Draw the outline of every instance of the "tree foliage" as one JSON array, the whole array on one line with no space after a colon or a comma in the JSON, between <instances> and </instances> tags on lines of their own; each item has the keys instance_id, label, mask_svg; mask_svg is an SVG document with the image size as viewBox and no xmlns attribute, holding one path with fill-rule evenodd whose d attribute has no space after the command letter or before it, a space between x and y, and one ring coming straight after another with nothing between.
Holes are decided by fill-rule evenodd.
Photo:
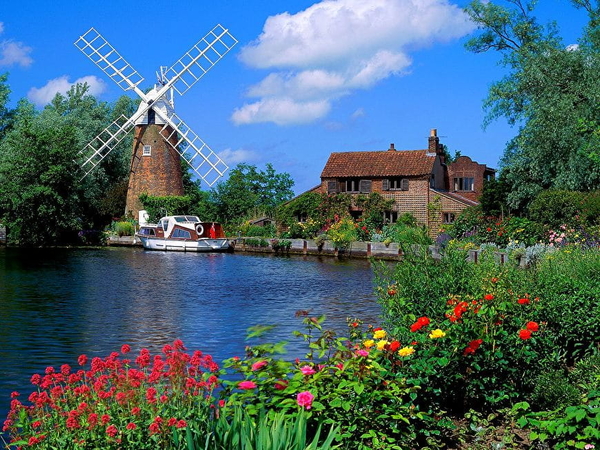
<instances>
[{"instance_id":1,"label":"tree foliage","mask_svg":"<svg viewBox=\"0 0 600 450\"><path fill-rule=\"evenodd\" d=\"M292 188L294 183L289 173L276 173L272 165L268 163L265 170L258 170L256 166L242 163L231 169L227 180L219 183L210 191L210 201L214 204L219 220L226 222L234 222L246 218L251 215L270 215L274 213L275 207L292 198L293 194Z\"/></svg>"},{"instance_id":2,"label":"tree foliage","mask_svg":"<svg viewBox=\"0 0 600 450\"><path fill-rule=\"evenodd\" d=\"M122 184L128 173L131 141L122 143L87 177L81 181L80 161L82 157L80 150L110 122L116 113L129 113L134 106L131 100L121 99L113 106L98 101L88 93L88 85L75 85L65 95L59 94L41 111L37 111L32 104L22 99L15 110L8 110L6 106L7 89L5 85L6 77L1 77L0 82L0 168L0 221L7 227L9 243L16 245L38 246L72 242L79 231L95 227L103 227L115 213L122 213L125 204L114 201L115 196L124 192Z\"/></svg>"},{"instance_id":3,"label":"tree foliage","mask_svg":"<svg viewBox=\"0 0 600 450\"><path fill-rule=\"evenodd\" d=\"M600 184L600 165L598 159L598 119L600 115L600 40L598 36L598 9L585 0L573 2L575 6L585 8L591 20L577 46L565 46L558 35L557 27L553 22L543 27L534 16L535 2L527 3L520 0L507 0L507 6L475 0L465 10L480 27L481 33L466 44L472 52L498 51L503 55L502 62L509 72L505 77L492 85L484 105L487 111L486 124L502 116L512 125L519 126L519 133L508 144L501 161L501 169L506 171L506 181L510 187L508 206L524 211L528 203L543 189L593 190Z\"/></svg>"}]
</instances>

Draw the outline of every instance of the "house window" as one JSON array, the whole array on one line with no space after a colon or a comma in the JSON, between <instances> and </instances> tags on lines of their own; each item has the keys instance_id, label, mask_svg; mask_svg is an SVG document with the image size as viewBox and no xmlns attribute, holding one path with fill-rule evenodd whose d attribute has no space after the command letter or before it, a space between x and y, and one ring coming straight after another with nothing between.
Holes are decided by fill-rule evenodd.
<instances>
[{"instance_id":1,"label":"house window","mask_svg":"<svg viewBox=\"0 0 600 450\"><path fill-rule=\"evenodd\" d=\"M308 214L306 213L298 213L297 217L297 221L300 223L304 223L308 221Z\"/></svg>"},{"instance_id":2,"label":"house window","mask_svg":"<svg viewBox=\"0 0 600 450\"><path fill-rule=\"evenodd\" d=\"M337 193L338 191L338 185L337 181L328 181L327 184L327 192L330 193Z\"/></svg>"},{"instance_id":3,"label":"house window","mask_svg":"<svg viewBox=\"0 0 600 450\"><path fill-rule=\"evenodd\" d=\"M384 179L383 182L383 187L382 185L383 190L400 190L405 191L409 190L409 180L406 178L402 178L398 177L396 178Z\"/></svg>"},{"instance_id":4,"label":"house window","mask_svg":"<svg viewBox=\"0 0 600 450\"><path fill-rule=\"evenodd\" d=\"M435 179L434 174L431 174L430 182L430 186L431 188L435 188Z\"/></svg>"},{"instance_id":5,"label":"house window","mask_svg":"<svg viewBox=\"0 0 600 450\"><path fill-rule=\"evenodd\" d=\"M174 238L191 239L191 234L189 231L181 229L178 228L173 231L172 237Z\"/></svg>"},{"instance_id":6,"label":"house window","mask_svg":"<svg viewBox=\"0 0 600 450\"><path fill-rule=\"evenodd\" d=\"M393 223L397 222L398 218L398 212L396 211L385 211L384 214L384 223Z\"/></svg>"},{"instance_id":7,"label":"house window","mask_svg":"<svg viewBox=\"0 0 600 450\"><path fill-rule=\"evenodd\" d=\"M143 156L151 156L151 145L144 145L143 148Z\"/></svg>"},{"instance_id":8,"label":"house window","mask_svg":"<svg viewBox=\"0 0 600 450\"><path fill-rule=\"evenodd\" d=\"M345 192L354 193L370 193L371 191L372 181L370 180L355 178L345 179L343 186L345 188Z\"/></svg>"},{"instance_id":9,"label":"house window","mask_svg":"<svg viewBox=\"0 0 600 450\"><path fill-rule=\"evenodd\" d=\"M345 191L348 192L359 192L359 189L360 179L347 179L345 182Z\"/></svg>"},{"instance_id":10,"label":"house window","mask_svg":"<svg viewBox=\"0 0 600 450\"><path fill-rule=\"evenodd\" d=\"M451 212L443 212L443 223L446 224L450 224L454 222L456 218L455 213Z\"/></svg>"},{"instance_id":11,"label":"house window","mask_svg":"<svg viewBox=\"0 0 600 450\"><path fill-rule=\"evenodd\" d=\"M459 178L454 178L454 190L457 191L473 191L474 189L474 178L470 177L463 177Z\"/></svg>"}]
</instances>

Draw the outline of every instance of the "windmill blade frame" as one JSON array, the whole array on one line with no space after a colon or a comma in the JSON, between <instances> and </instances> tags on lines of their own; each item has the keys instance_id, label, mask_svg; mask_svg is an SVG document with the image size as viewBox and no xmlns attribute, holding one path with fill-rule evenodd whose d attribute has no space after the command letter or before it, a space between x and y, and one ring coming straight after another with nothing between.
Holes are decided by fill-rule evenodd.
<instances>
[{"instance_id":1,"label":"windmill blade frame","mask_svg":"<svg viewBox=\"0 0 600 450\"><path fill-rule=\"evenodd\" d=\"M75 42L75 46L95 64L118 85L124 90L133 90L143 99L147 98L138 86L144 79L117 51L93 26Z\"/></svg>"},{"instance_id":2,"label":"windmill blade frame","mask_svg":"<svg viewBox=\"0 0 600 450\"><path fill-rule=\"evenodd\" d=\"M84 175L79 179L82 180L93 171L112 150L124 139L135 124L132 120L123 115L121 115L86 145L83 149L78 152L78 155L82 155L85 159L81 166L84 171Z\"/></svg>"},{"instance_id":3,"label":"windmill blade frame","mask_svg":"<svg viewBox=\"0 0 600 450\"><path fill-rule=\"evenodd\" d=\"M232 36L227 29L218 24L179 59L164 72L164 77L167 81L166 87L172 88L182 96L239 42Z\"/></svg>"},{"instance_id":4,"label":"windmill blade frame","mask_svg":"<svg viewBox=\"0 0 600 450\"><path fill-rule=\"evenodd\" d=\"M157 109L156 113L161 116L165 123L161 130L161 135L168 145L174 148L180 156L202 180L212 187L220 177L222 177L229 167L182 119L173 112L167 116Z\"/></svg>"}]
</instances>

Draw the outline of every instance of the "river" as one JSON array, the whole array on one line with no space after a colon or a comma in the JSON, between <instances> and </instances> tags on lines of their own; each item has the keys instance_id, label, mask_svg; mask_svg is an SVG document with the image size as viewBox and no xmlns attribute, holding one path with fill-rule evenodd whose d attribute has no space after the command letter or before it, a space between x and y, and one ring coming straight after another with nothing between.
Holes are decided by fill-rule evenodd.
<instances>
[{"instance_id":1,"label":"river","mask_svg":"<svg viewBox=\"0 0 600 450\"><path fill-rule=\"evenodd\" d=\"M146 347L155 352L175 339L181 339L189 350L200 350L213 356L218 361L243 354L247 328L258 324L277 325L267 337L271 342L288 341L288 357L301 356L304 348L292 332L303 328L294 312L308 309L311 315L327 315L325 327L344 331L347 317L359 317L367 323L377 323L381 311L373 292L373 273L367 260L340 260L329 257L276 256L268 255L153 252L135 248L72 249L26 249L0 248L0 425L6 416L12 390L30 393L29 379L33 373L42 373L47 366L75 365L79 354L104 357L127 342L134 352Z\"/></svg>"}]
</instances>

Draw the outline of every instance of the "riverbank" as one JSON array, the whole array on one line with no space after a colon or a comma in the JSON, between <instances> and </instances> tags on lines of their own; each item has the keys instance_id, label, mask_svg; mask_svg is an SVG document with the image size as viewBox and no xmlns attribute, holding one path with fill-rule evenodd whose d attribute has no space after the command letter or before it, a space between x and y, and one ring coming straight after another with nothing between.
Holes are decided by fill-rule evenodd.
<instances>
[{"instance_id":1,"label":"riverbank","mask_svg":"<svg viewBox=\"0 0 600 450\"><path fill-rule=\"evenodd\" d=\"M331 241L325 241L319 245L315 240L297 239L280 240L250 237L241 237L230 240L234 252L283 255L324 256L366 259L370 258L393 261L402 259L403 249L398 243L366 242L359 241L351 243L347 249L337 249ZM411 250L418 254L428 254L435 259L441 259L441 248L437 245L411 245ZM131 246L142 247L141 242L137 238L130 236L112 237L106 242L110 246ZM480 250L472 249L468 251L468 260L477 264L480 257ZM507 252L495 252L496 259L501 265L509 261ZM524 265L524 260L519 264Z\"/></svg>"}]
</instances>

